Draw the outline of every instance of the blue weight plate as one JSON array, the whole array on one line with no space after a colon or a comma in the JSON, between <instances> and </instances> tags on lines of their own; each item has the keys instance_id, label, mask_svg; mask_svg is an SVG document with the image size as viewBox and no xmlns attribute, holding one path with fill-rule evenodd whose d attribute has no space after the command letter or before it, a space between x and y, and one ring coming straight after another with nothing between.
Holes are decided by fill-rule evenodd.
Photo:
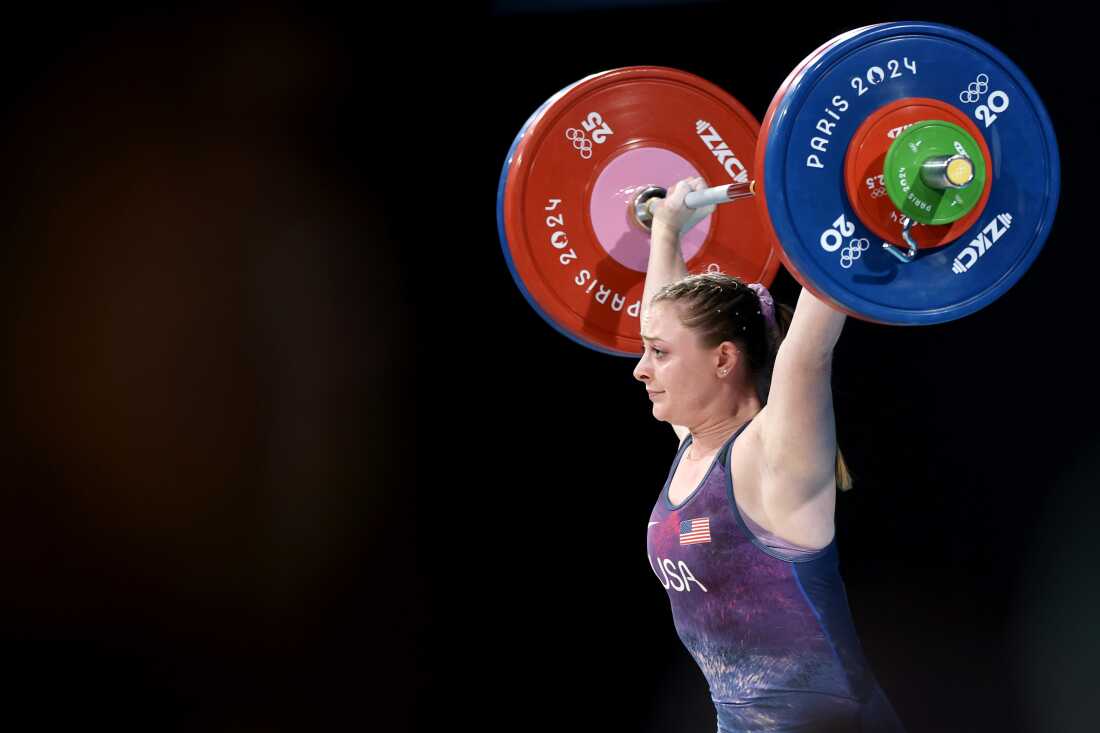
<instances>
[{"instance_id":1,"label":"blue weight plate","mask_svg":"<svg viewBox=\"0 0 1100 733\"><path fill-rule=\"evenodd\" d=\"M805 286L851 315L880 323L914 325L952 321L985 307L1015 284L1037 257L1052 227L1060 191L1060 168L1057 144L1048 114L1031 84L1014 63L987 42L956 28L921 21L879 24L833 45L779 92L768 111L756 155L763 159L765 214L783 251L784 263ZM921 249L912 262L900 262L857 217L845 192L844 163L847 147L860 124L883 105L905 98L934 98L955 106L973 119L992 154L990 199L976 223L958 239L936 249Z\"/></svg>"}]
</instances>

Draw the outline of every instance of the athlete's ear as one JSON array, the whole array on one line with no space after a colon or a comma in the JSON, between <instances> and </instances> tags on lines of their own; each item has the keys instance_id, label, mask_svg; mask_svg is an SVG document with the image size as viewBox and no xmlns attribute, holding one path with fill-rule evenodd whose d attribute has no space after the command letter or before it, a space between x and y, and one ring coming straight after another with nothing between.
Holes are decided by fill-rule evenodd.
<instances>
[{"instance_id":1,"label":"athlete's ear","mask_svg":"<svg viewBox=\"0 0 1100 733\"><path fill-rule=\"evenodd\" d=\"M715 367L716 375L721 372L732 373L735 369L741 356L741 353L737 346L731 341L723 341L716 349Z\"/></svg>"}]
</instances>

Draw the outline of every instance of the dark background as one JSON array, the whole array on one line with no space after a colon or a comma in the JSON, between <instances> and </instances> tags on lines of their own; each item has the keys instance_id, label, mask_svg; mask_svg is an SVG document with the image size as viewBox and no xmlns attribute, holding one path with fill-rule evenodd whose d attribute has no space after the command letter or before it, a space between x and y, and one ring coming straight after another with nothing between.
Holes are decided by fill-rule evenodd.
<instances>
[{"instance_id":1,"label":"dark background","mask_svg":"<svg viewBox=\"0 0 1100 733\"><path fill-rule=\"evenodd\" d=\"M833 362L839 440L857 483L837 501L841 569L862 643L884 688L911 731L1089 731L1100 637L1090 623L1100 608L1095 522L1100 513L1092 349L1090 163L1097 107L1087 22L1048 3L1029 8L964 7L899 14L882 6L785 8L727 3L502 3L438 9L199 6L57 12L32 7L11 18L2 57L4 306L0 319L5 510L0 516L1 618L9 671L6 713L35 729L90 722L153 730L272 731L336 729L714 730L714 713L702 676L676 638L664 593L646 562L643 527L677 448L671 428L655 421L629 361L577 347L540 320L511 281L497 238L494 197L506 152L525 119L551 94L591 72L641 63L683 68L723 86L760 118L789 70L824 41L855 26L913 17L952 24L986 39L1020 65L1044 100L1058 136L1064 175L1059 213L1046 247L1025 278L993 305L961 321L912 330L848 319ZM784 270L771 290L792 305L800 287ZM443 193L438 202L415 201L415 185ZM915 370L920 381L904 390L897 379Z\"/></svg>"}]
</instances>

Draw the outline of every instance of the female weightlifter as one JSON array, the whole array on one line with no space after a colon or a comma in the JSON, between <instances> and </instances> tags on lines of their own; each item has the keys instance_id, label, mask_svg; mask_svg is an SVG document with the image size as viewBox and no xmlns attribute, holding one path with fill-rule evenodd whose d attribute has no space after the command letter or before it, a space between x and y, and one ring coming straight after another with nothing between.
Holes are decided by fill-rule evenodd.
<instances>
[{"instance_id":1,"label":"female weightlifter","mask_svg":"<svg viewBox=\"0 0 1100 733\"><path fill-rule=\"evenodd\" d=\"M650 563L669 596L676 632L708 680L720 733L747 731L802 731L859 733L904 730L861 650L839 572L834 527L836 491L850 489L851 480L837 445L831 393L831 356L846 318L803 289L794 310L774 303L765 286L720 273L688 274L679 245L679 233L694 213L683 204L686 193L707 187L701 177L678 182L655 208L641 322L644 352L633 373L649 392L654 418L670 423L682 442L650 518L647 542Z\"/></svg>"}]
</instances>

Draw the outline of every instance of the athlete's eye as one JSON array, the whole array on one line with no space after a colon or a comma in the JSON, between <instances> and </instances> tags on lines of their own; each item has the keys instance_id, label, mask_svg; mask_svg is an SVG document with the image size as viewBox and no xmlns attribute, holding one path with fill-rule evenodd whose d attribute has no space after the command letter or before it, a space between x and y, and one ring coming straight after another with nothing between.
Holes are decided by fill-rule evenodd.
<instances>
[{"instance_id":1,"label":"athlete's eye","mask_svg":"<svg viewBox=\"0 0 1100 733\"><path fill-rule=\"evenodd\" d=\"M655 358L659 358L660 355L664 353L661 349L653 348L654 353L657 355Z\"/></svg>"}]
</instances>

